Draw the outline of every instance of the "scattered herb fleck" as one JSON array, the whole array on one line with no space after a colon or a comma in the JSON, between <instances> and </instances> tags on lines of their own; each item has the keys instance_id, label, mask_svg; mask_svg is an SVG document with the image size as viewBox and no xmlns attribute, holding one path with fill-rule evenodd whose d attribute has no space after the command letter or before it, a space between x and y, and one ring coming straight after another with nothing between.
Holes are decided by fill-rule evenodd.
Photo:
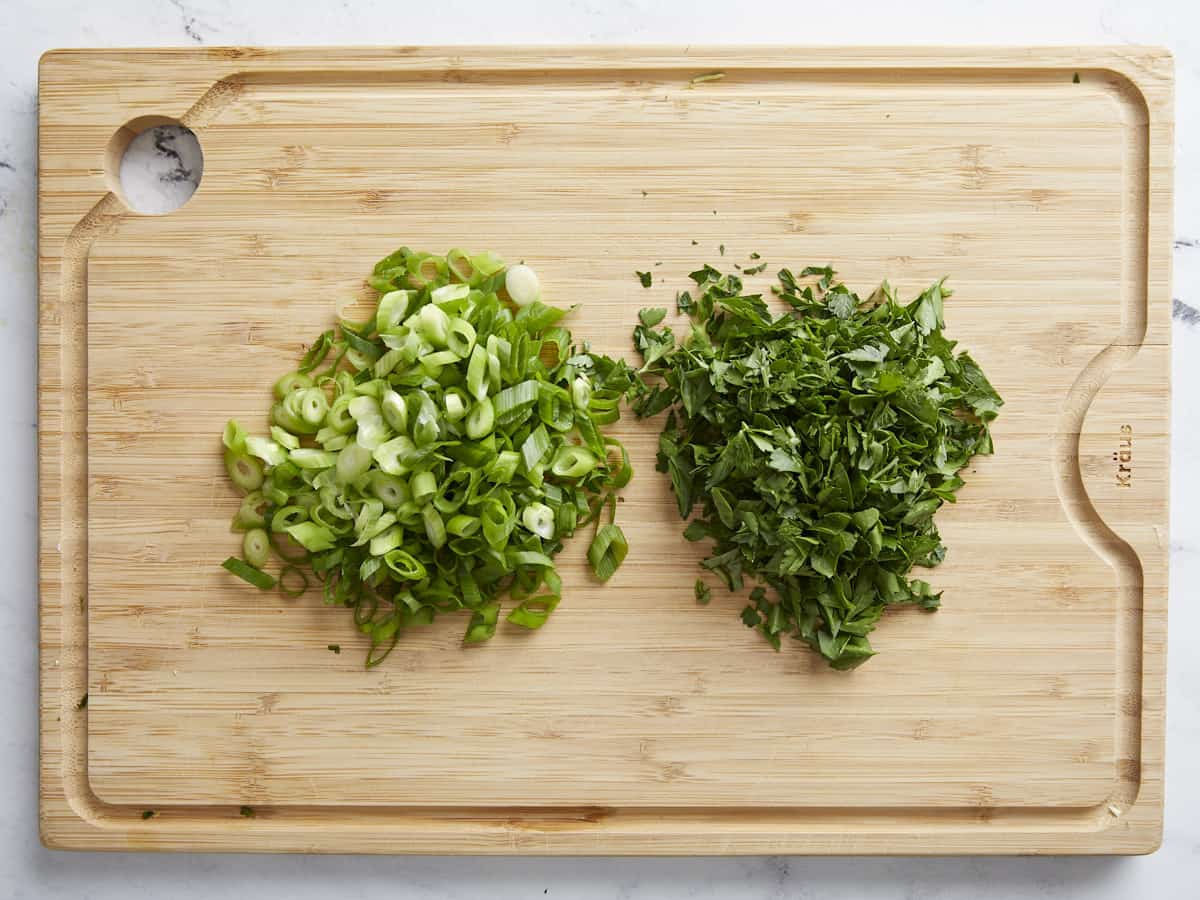
<instances>
[{"instance_id":1,"label":"scattered herb fleck","mask_svg":"<svg viewBox=\"0 0 1200 900\"><path fill-rule=\"evenodd\" d=\"M711 589L703 580L698 578L695 583L694 592L696 602L701 605L707 605L711 600Z\"/></svg>"},{"instance_id":2,"label":"scattered herb fleck","mask_svg":"<svg viewBox=\"0 0 1200 900\"><path fill-rule=\"evenodd\" d=\"M150 809L142 811L141 816L142 820L148 820L156 816L156 811Z\"/></svg>"},{"instance_id":3,"label":"scattered herb fleck","mask_svg":"<svg viewBox=\"0 0 1200 900\"><path fill-rule=\"evenodd\" d=\"M85 709L88 705L88 701L89 695L86 693L84 693L77 703L76 708L80 710Z\"/></svg>"},{"instance_id":4,"label":"scattered herb fleck","mask_svg":"<svg viewBox=\"0 0 1200 900\"><path fill-rule=\"evenodd\" d=\"M753 260L757 260L761 258L759 253L753 252L749 254L749 258Z\"/></svg>"},{"instance_id":5,"label":"scattered herb fleck","mask_svg":"<svg viewBox=\"0 0 1200 900\"><path fill-rule=\"evenodd\" d=\"M340 644L329 644L326 649L336 654L341 654L341 649Z\"/></svg>"},{"instance_id":6,"label":"scattered herb fleck","mask_svg":"<svg viewBox=\"0 0 1200 900\"><path fill-rule=\"evenodd\" d=\"M719 80L725 77L726 72L720 71L716 71L697 76L691 79L690 84L695 85L707 82Z\"/></svg>"},{"instance_id":7,"label":"scattered herb fleck","mask_svg":"<svg viewBox=\"0 0 1200 900\"><path fill-rule=\"evenodd\" d=\"M696 240L694 238L691 242L692 246L696 246L700 243Z\"/></svg>"},{"instance_id":8,"label":"scattered herb fleck","mask_svg":"<svg viewBox=\"0 0 1200 900\"><path fill-rule=\"evenodd\" d=\"M652 273L649 271L637 271L636 274L643 287L648 289L652 284Z\"/></svg>"},{"instance_id":9,"label":"scattered herb fleck","mask_svg":"<svg viewBox=\"0 0 1200 900\"><path fill-rule=\"evenodd\" d=\"M993 452L989 426L1003 403L977 363L943 335L943 281L903 305L886 282L865 301L838 282L831 267L808 267L798 275L781 268L774 292L794 309L774 318L760 294L744 294L740 277L706 266L690 274L699 295L677 297L678 307L692 317L691 333L678 344L670 328L635 327L634 340L644 359L641 375L662 377L641 381L633 409L641 417L667 412L659 442L658 469L669 475L688 541L711 540L710 556L701 564L735 591L757 581L741 618L778 649L784 636L804 641L837 669L851 669L875 654L868 639L887 606L906 603L933 610L941 600L927 581L908 577L913 566L936 566L946 555L933 516L965 482L958 475L974 455Z\"/></svg>"},{"instance_id":10,"label":"scattered herb fleck","mask_svg":"<svg viewBox=\"0 0 1200 900\"><path fill-rule=\"evenodd\" d=\"M252 818L256 817L256 811L250 806L244 805L240 807L240 816L247 818Z\"/></svg>"},{"instance_id":11,"label":"scattered herb fleck","mask_svg":"<svg viewBox=\"0 0 1200 900\"><path fill-rule=\"evenodd\" d=\"M719 254L722 256L726 255L725 254L725 244L720 244L718 250L719 248Z\"/></svg>"},{"instance_id":12,"label":"scattered herb fleck","mask_svg":"<svg viewBox=\"0 0 1200 900\"><path fill-rule=\"evenodd\" d=\"M641 195L644 197L648 197L648 193L645 189L641 190Z\"/></svg>"},{"instance_id":13,"label":"scattered herb fleck","mask_svg":"<svg viewBox=\"0 0 1200 900\"><path fill-rule=\"evenodd\" d=\"M756 266L748 267L744 269L744 274L749 275L754 275L759 274L765 270L768 264L765 261Z\"/></svg>"},{"instance_id":14,"label":"scattered herb fleck","mask_svg":"<svg viewBox=\"0 0 1200 900\"><path fill-rule=\"evenodd\" d=\"M1077 84L1082 83L1078 72L1075 72L1073 76L1072 83Z\"/></svg>"}]
</instances>

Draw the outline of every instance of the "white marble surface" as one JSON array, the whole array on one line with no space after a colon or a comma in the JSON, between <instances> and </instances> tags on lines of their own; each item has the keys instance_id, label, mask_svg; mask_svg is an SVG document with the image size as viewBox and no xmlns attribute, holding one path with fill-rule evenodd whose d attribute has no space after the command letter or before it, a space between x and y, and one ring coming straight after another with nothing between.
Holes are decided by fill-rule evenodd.
<instances>
[{"instance_id":1,"label":"white marble surface","mask_svg":"<svg viewBox=\"0 0 1200 900\"><path fill-rule=\"evenodd\" d=\"M192 131L180 125L160 125L144 130L131 140L121 159L118 174L125 202L135 211L153 215L164 214L179 208L187 202L195 192L203 176L203 153L197 137Z\"/></svg>"},{"instance_id":2,"label":"white marble surface","mask_svg":"<svg viewBox=\"0 0 1200 900\"><path fill-rule=\"evenodd\" d=\"M0 664L0 803L0 896L17 898L272 897L558 898L944 898L1195 897L1200 866L1200 639L1200 512L1186 507L1200 495L1200 404L1191 393L1200 375L1200 5L1193 0L1094 3L1059 0L828 3L683 0L511 0L505 4L444 0L434 3L345 0L339 3L235 0L5 0L0 5L0 435L0 470L6 480L0 514ZM1153 856L1128 859L805 859L581 860L297 857L53 853L39 846L36 824L35 356L36 72L38 55L50 47L221 44L291 45L377 43L974 43L1046 44L1141 43L1170 46L1177 58L1177 105L1173 503L1166 834L1163 848Z\"/></svg>"}]
</instances>

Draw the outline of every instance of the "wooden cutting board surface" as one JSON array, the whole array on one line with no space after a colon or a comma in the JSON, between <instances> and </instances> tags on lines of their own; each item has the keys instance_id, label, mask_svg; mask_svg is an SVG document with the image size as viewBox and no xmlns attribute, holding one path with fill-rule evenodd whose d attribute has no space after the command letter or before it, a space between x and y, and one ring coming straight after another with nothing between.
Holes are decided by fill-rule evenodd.
<instances>
[{"instance_id":1,"label":"wooden cutting board surface","mask_svg":"<svg viewBox=\"0 0 1200 900\"><path fill-rule=\"evenodd\" d=\"M1122 49L440 49L55 51L41 60L40 179L41 814L43 840L58 847L504 853L865 853L1147 852L1161 833L1167 543L1172 75L1165 51ZM760 253L770 268L830 262L861 293L886 276L907 295L949 274L948 332L979 360L1008 403L995 426L996 455L972 463L959 502L938 515L950 556L929 578L945 593L941 612L890 612L872 639L881 654L854 673L833 673L798 644L776 654L737 620L742 600L721 593L704 609L691 598L699 548L684 543L667 484L652 468L658 423L621 423L637 472L619 514L632 545L627 563L605 587L588 579L579 540L562 555L565 600L546 628L463 651L458 617L407 634L388 662L367 673L348 612L323 607L315 591L294 602L235 583L217 565L240 544L227 525L239 502L221 468L218 433L229 416L260 427L270 384L342 307L366 300L362 279L376 259L403 243L422 249L487 248L537 267L549 299L582 305L571 326L604 352L625 354L638 307L670 305L692 268ZM121 203L113 162L130 133L159 116L194 129L205 153L202 185L185 207L163 217L136 215ZM644 291L632 272L650 268L656 284Z\"/></svg>"}]
</instances>

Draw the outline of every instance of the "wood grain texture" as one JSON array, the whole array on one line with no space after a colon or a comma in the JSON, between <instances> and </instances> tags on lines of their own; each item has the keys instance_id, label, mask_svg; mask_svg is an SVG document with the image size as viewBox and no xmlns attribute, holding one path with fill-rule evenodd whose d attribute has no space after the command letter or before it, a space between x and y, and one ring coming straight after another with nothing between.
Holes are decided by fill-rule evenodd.
<instances>
[{"instance_id":1,"label":"wood grain texture","mask_svg":"<svg viewBox=\"0 0 1200 900\"><path fill-rule=\"evenodd\" d=\"M1161 833L1167 544L1172 76L1164 50L1122 49L444 49L55 51L42 59L40 141L41 819L47 845L76 848L533 853L1133 853L1154 849ZM628 353L629 326L640 305L670 305L687 272L726 249L726 263L759 252L772 266L832 262L853 287L868 290L885 275L906 294L949 274L948 331L981 362L1008 403L995 429L996 456L974 462L959 503L938 515L950 557L930 578L946 595L939 613L890 613L872 639L881 654L855 673L832 673L798 645L776 655L737 621L739 599L721 594L705 609L691 599L699 548L684 544L667 486L653 470L656 425L620 424L638 472L619 514L632 543L626 566L603 588L587 578L578 541L562 555L565 599L547 629L460 651L457 619L410 634L384 666L368 673L346 612L242 589L214 565L237 546L227 524L238 503L221 469L216 439L227 417L261 423L269 385L341 308L367 299L361 276L398 243L426 249L487 248L534 264L551 299L584 303L571 326L607 353ZM163 218L128 212L105 166L105 149L124 125L145 116L172 116L197 131L206 157L203 183L188 205ZM1126 488L1115 477L1124 427L1133 435L1133 474ZM645 292L632 273L650 266L656 286ZM690 78L719 68L726 78L692 87Z\"/></svg>"}]
</instances>

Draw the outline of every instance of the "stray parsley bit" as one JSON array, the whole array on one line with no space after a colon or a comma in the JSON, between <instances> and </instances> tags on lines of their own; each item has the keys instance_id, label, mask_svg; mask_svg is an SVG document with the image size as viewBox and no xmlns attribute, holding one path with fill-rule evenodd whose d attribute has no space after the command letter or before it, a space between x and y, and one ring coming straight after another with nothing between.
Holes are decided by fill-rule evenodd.
<instances>
[{"instance_id":1,"label":"stray parsley bit","mask_svg":"<svg viewBox=\"0 0 1200 900\"><path fill-rule=\"evenodd\" d=\"M649 288L652 284L652 273L648 271L637 271L636 274L641 284L645 288Z\"/></svg>"},{"instance_id":2,"label":"stray parsley bit","mask_svg":"<svg viewBox=\"0 0 1200 900\"><path fill-rule=\"evenodd\" d=\"M726 255L725 254L725 244L720 244L718 250L719 248L719 254L722 256Z\"/></svg>"},{"instance_id":3,"label":"stray parsley bit","mask_svg":"<svg viewBox=\"0 0 1200 900\"><path fill-rule=\"evenodd\" d=\"M692 246L696 246L700 243L696 240L694 238L691 242Z\"/></svg>"},{"instance_id":4,"label":"stray parsley bit","mask_svg":"<svg viewBox=\"0 0 1200 900\"><path fill-rule=\"evenodd\" d=\"M642 418L669 410L659 442L658 467L669 476L688 541L711 540L711 553L701 564L736 592L749 580L767 584L754 588L741 618L778 649L784 635L806 642L836 669L854 668L874 654L868 638L888 605L909 604L935 610L941 598L926 581L908 578L912 566L936 566L946 555L933 517L964 483L958 474L974 455L993 452L989 426L1003 403L976 362L942 334L944 287L939 281L908 304L899 303L887 282L864 301L838 281L831 267L808 267L797 276L782 268L774 292L794 310L774 318L761 295L744 293L741 279L707 265L691 274L699 296L677 304L692 317L691 333L678 345L670 329L635 326L634 341L644 360L643 372L663 378L641 388L633 408Z\"/></svg>"},{"instance_id":5,"label":"stray parsley bit","mask_svg":"<svg viewBox=\"0 0 1200 900\"><path fill-rule=\"evenodd\" d=\"M340 644L329 644L326 649L336 654L341 654L341 649Z\"/></svg>"},{"instance_id":6,"label":"stray parsley bit","mask_svg":"<svg viewBox=\"0 0 1200 900\"><path fill-rule=\"evenodd\" d=\"M701 605L707 605L711 600L711 589L703 580L698 578L695 583L694 592L696 602Z\"/></svg>"},{"instance_id":7,"label":"stray parsley bit","mask_svg":"<svg viewBox=\"0 0 1200 900\"><path fill-rule=\"evenodd\" d=\"M648 328L653 328L663 321L667 313L666 308L645 308L639 311L639 319L644 326Z\"/></svg>"},{"instance_id":8,"label":"stray parsley bit","mask_svg":"<svg viewBox=\"0 0 1200 900\"><path fill-rule=\"evenodd\" d=\"M88 702L89 696L87 693L84 693L76 705L76 709L80 710L84 709L88 706Z\"/></svg>"},{"instance_id":9,"label":"stray parsley bit","mask_svg":"<svg viewBox=\"0 0 1200 900\"><path fill-rule=\"evenodd\" d=\"M156 811L150 809L142 811L141 816L142 820L148 820L156 816Z\"/></svg>"},{"instance_id":10,"label":"stray parsley bit","mask_svg":"<svg viewBox=\"0 0 1200 900\"><path fill-rule=\"evenodd\" d=\"M763 262L756 266L748 267L744 269L744 274L749 275L754 275L759 274L767 268L768 263Z\"/></svg>"},{"instance_id":11,"label":"stray parsley bit","mask_svg":"<svg viewBox=\"0 0 1200 900\"><path fill-rule=\"evenodd\" d=\"M722 71L716 71L714 72L706 73L695 77L690 80L690 85L695 85L707 82L719 80L724 78L726 73Z\"/></svg>"},{"instance_id":12,"label":"stray parsley bit","mask_svg":"<svg viewBox=\"0 0 1200 900\"><path fill-rule=\"evenodd\" d=\"M749 254L749 258L753 260L757 260L761 258L759 253L753 252Z\"/></svg>"},{"instance_id":13,"label":"stray parsley bit","mask_svg":"<svg viewBox=\"0 0 1200 900\"><path fill-rule=\"evenodd\" d=\"M1082 83L1078 72L1075 72L1073 76L1072 83L1077 84Z\"/></svg>"},{"instance_id":14,"label":"stray parsley bit","mask_svg":"<svg viewBox=\"0 0 1200 900\"><path fill-rule=\"evenodd\" d=\"M240 807L240 815L245 818L252 818L256 817L256 810L249 806L244 805Z\"/></svg>"}]
</instances>

